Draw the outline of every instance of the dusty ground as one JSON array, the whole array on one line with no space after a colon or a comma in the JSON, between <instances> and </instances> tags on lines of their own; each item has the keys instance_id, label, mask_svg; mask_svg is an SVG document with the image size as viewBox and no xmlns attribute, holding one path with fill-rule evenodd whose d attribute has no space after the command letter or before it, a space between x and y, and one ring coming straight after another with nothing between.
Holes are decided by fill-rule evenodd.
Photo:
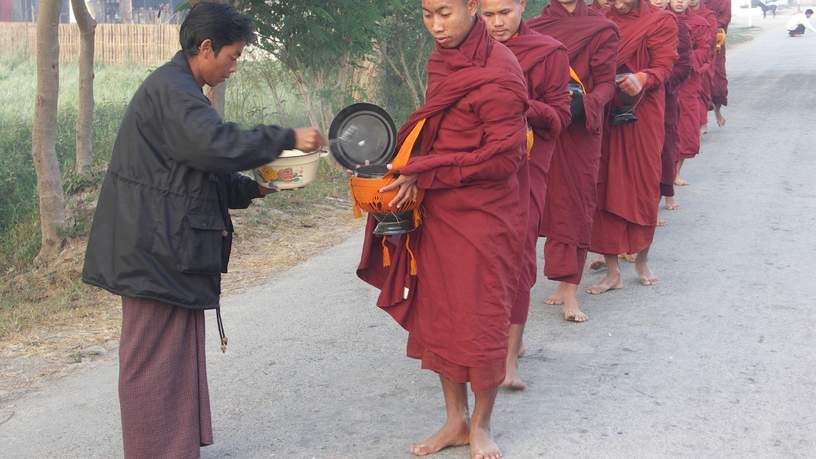
<instances>
[{"instance_id":1,"label":"dusty ground","mask_svg":"<svg viewBox=\"0 0 816 459\"><path fill-rule=\"evenodd\" d=\"M49 317L48 321L24 332L11 335L0 341L0 404L7 403L58 378L63 377L85 367L87 363L114 351L118 346L121 313L118 297L92 289L82 289L73 297L66 295L66 312ZM290 212L258 207L233 212L236 233L230 270L223 280L223 294L228 296L269 281L275 274L290 268L347 238L352 231L362 226L362 222L352 219L348 200L327 197L320 202L310 204L309 211L296 209ZM57 261L31 275L19 278L19 282L33 282L44 297L68 284L70 279L79 279L86 240L72 240Z\"/></svg>"}]
</instances>

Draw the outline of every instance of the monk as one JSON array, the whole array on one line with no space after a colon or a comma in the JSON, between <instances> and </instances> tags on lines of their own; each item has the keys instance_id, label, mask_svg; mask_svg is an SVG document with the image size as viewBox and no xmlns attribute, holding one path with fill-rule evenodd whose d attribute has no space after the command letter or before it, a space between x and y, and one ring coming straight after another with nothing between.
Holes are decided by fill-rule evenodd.
<instances>
[{"instance_id":1,"label":"monk","mask_svg":"<svg viewBox=\"0 0 816 459\"><path fill-rule=\"evenodd\" d=\"M698 112L696 116L697 120L698 139L689 138L688 132L682 134L680 140L685 142L685 149L687 153L678 157L675 185L683 187L688 186L689 182L680 175L686 159L695 156L702 142L702 138L708 128L708 112L713 105L712 100L712 83L715 71L714 67L715 37L717 26L716 14L705 6L704 0L689 0L688 16L700 16L708 23L708 30L702 31L700 20L692 20L696 25L694 29L695 33L711 37L708 46L709 56L698 62L697 74L699 78L694 79L693 85L699 86L699 97L690 97L691 92L688 87L684 89L686 102L682 110L684 112L691 110ZM688 131L690 127L690 121L686 117L684 130ZM703 48L698 48L698 58L702 58L699 53L703 53Z\"/></svg>"},{"instance_id":2,"label":"monk","mask_svg":"<svg viewBox=\"0 0 816 459\"><path fill-rule=\"evenodd\" d=\"M665 198L664 208L672 211L680 208L675 197L674 182L676 178L678 157L678 143L680 139L677 126L680 115L678 89L689 77L691 70L691 39L686 21L680 20L678 24L678 59L666 84L665 131L665 137L662 157L661 195ZM666 10L669 6L669 0L651 0L652 5L662 10ZM664 221L659 221L659 226L665 225Z\"/></svg>"},{"instance_id":3,"label":"monk","mask_svg":"<svg viewBox=\"0 0 816 459\"><path fill-rule=\"evenodd\" d=\"M690 0L688 14L702 16L708 23L710 27L710 35L712 38L710 44L710 53L712 57L709 62L705 67L706 70L702 80L703 98L700 102L700 110L703 112L700 118L701 124L700 129L701 135L707 134L708 124L708 111L713 109L713 81L715 77L714 56L716 52L716 38L718 27L717 17L713 10L709 9L705 0Z\"/></svg>"},{"instance_id":4,"label":"monk","mask_svg":"<svg viewBox=\"0 0 816 459\"><path fill-rule=\"evenodd\" d=\"M692 43L691 60L692 70L688 78L679 88L679 118L677 124L679 133L678 154L679 162L677 167L678 175L685 161L694 157L700 152L701 142L699 128L705 118L707 112L701 101L707 99L705 81L708 77L708 72L713 60L714 32L704 17L695 13L689 9L689 0L672 0L671 9L677 16L680 22L688 27Z\"/></svg>"},{"instance_id":5,"label":"monk","mask_svg":"<svg viewBox=\"0 0 816 459\"><path fill-rule=\"evenodd\" d=\"M550 165L556 140L570 120L570 97L567 85L570 79L568 54L562 44L554 39L531 30L522 19L527 0L480 0L481 15L492 37L505 45L516 55L527 81L530 107L527 113L527 120L533 131L533 143L528 162L529 174L522 174L520 180L522 191L522 206L527 205L529 210L524 238L524 249L519 289L512 307L507 364L507 373L502 387L517 390L525 389L526 385L521 378L518 369L518 360L522 347L523 333L529 310L532 289L536 282L537 272L537 241L541 231L545 201L548 188Z\"/></svg>"},{"instance_id":6,"label":"monk","mask_svg":"<svg viewBox=\"0 0 816 459\"><path fill-rule=\"evenodd\" d=\"M721 111L722 107L728 105L728 84L726 68L726 45L728 28L730 24L732 7L731 0L707 0L707 6L715 13L717 20L717 37L716 54L714 64L714 75L711 88L712 102L718 126L723 128L727 122Z\"/></svg>"},{"instance_id":7,"label":"monk","mask_svg":"<svg viewBox=\"0 0 816 459\"><path fill-rule=\"evenodd\" d=\"M477 16L477 0L422 0L423 23L437 43L428 63L428 85L425 104L410 117L397 136L400 146L417 126L421 126L421 137L408 164L398 170L399 177L382 191L399 190L391 205L400 206L415 197L419 189L425 192L421 227L408 236L384 240L371 234L375 223L370 217L358 276L382 291L377 303L408 331L407 356L421 360L422 367L440 374L448 420L438 432L411 447L412 454L425 457L447 447L470 444L471 458L498 459L502 453L492 438L490 422L498 388L505 379L510 313L519 278L519 260L522 255L522 226L526 224L527 208L520 205L518 171L526 160L528 92L522 71L513 53L490 37L482 19ZM469 414L467 382L476 396L473 416Z\"/></svg>"},{"instance_id":8,"label":"monk","mask_svg":"<svg viewBox=\"0 0 816 459\"><path fill-rule=\"evenodd\" d=\"M616 0L607 17L619 26L621 35L617 63L619 77L616 77L619 93L613 103L613 119L617 124L610 127L600 171L598 189L599 199L592 231L591 250L604 255L608 270L603 280L588 290L589 294L600 294L623 287L618 261L618 254L632 253L637 254L635 266L642 286L655 285L658 280L648 268L648 255L657 223L657 213L660 199L661 157L664 139L665 84L677 59L677 21L671 14L656 9L646 1L632 0ZM630 116L633 109L636 121Z\"/></svg>"},{"instance_id":9,"label":"monk","mask_svg":"<svg viewBox=\"0 0 816 459\"><path fill-rule=\"evenodd\" d=\"M554 152L541 232L548 237L545 246L545 274L549 279L559 282L556 292L544 301L548 304L563 305L564 320L584 323L589 318L580 308L577 298L577 289L581 281L591 240L593 217L596 205L596 192L606 108L617 90L614 82L619 34L616 26L602 14L589 7L581 0L557 0L544 7L540 16L530 21L529 26L535 30L549 35L562 42L568 50L570 65L586 91L582 101L583 114L573 118L571 124L558 138Z\"/></svg>"}]
</instances>

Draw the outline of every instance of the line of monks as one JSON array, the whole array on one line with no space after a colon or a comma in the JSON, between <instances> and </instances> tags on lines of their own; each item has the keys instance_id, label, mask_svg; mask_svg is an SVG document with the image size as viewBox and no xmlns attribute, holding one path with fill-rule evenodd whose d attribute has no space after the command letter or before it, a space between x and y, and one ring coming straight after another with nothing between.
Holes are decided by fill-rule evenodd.
<instances>
[{"instance_id":1,"label":"line of monks","mask_svg":"<svg viewBox=\"0 0 816 459\"><path fill-rule=\"evenodd\" d=\"M400 129L400 145L419 122L425 123L408 165L400 168L398 180L382 191L399 190L392 206L403 204L424 191L422 226L409 236L379 238L371 233L375 222L370 217L358 275L381 291L377 304L409 332L406 354L440 375L448 419L439 431L410 448L414 455L425 456L451 446L469 445L474 459L498 459L503 455L491 436L490 419L499 387L525 389L517 367L523 351L522 337L537 276L537 240L546 236L543 273L560 286L545 303L563 305L564 319L579 323L588 319L578 306L577 293L589 251L604 255L593 267L607 269L606 277L587 291L596 295L623 287L618 256L632 254L640 284L650 286L658 281L648 267L648 255L658 223L658 212L662 195L667 209L677 209L673 185L686 183L677 176L683 161L697 156L712 108L720 125L725 124L719 109L727 103L724 36L730 20L730 0L635 0L598 0L590 6L582 0L553 0L538 17L524 22L525 0L421 0L424 23L438 45L429 60L426 101ZM466 386L470 382L476 404L471 415Z\"/></svg>"}]
</instances>

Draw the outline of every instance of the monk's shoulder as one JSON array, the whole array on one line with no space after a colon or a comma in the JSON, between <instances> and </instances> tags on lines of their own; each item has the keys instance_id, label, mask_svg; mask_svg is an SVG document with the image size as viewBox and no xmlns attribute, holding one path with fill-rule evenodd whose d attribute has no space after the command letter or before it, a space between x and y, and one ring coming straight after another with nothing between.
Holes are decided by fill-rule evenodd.
<instances>
[{"instance_id":1,"label":"monk's shoulder","mask_svg":"<svg viewBox=\"0 0 816 459\"><path fill-rule=\"evenodd\" d=\"M564 45L558 40L552 36L543 32L533 31L535 30L530 30L530 33L533 37L538 46L549 48L555 48L564 47Z\"/></svg>"},{"instance_id":2,"label":"monk's shoulder","mask_svg":"<svg viewBox=\"0 0 816 459\"><path fill-rule=\"evenodd\" d=\"M494 68L499 68L514 71L521 75L522 73L520 65L514 53L505 45L498 42L494 44L493 49L487 61L487 66Z\"/></svg>"},{"instance_id":3,"label":"monk's shoulder","mask_svg":"<svg viewBox=\"0 0 816 459\"><path fill-rule=\"evenodd\" d=\"M677 16L668 11L664 10L656 10L652 14L656 15L655 22L661 27L672 27L676 30L678 21Z\"/></svg>"}]
</instances>

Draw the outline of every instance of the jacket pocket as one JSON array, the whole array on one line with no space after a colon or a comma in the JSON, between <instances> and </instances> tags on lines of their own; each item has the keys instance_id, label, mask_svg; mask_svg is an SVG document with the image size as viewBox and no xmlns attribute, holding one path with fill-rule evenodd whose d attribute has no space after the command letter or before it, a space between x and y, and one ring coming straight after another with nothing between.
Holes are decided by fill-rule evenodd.
<instances>
[{"instance_id":1,"label":"jacket pocket","mask_svg":"<svg viewBox=\"0 0 816 459\"><path fill-rule=\"evenodd\" d=\"M179 267L182 272L188 274L200 274L215 275L222 272L223 258L224 233L226 229L225 223L220 215L202 214L187 214L187 222L183 238L180 242L180 254Z\"/></svg>"}]
</instances>

